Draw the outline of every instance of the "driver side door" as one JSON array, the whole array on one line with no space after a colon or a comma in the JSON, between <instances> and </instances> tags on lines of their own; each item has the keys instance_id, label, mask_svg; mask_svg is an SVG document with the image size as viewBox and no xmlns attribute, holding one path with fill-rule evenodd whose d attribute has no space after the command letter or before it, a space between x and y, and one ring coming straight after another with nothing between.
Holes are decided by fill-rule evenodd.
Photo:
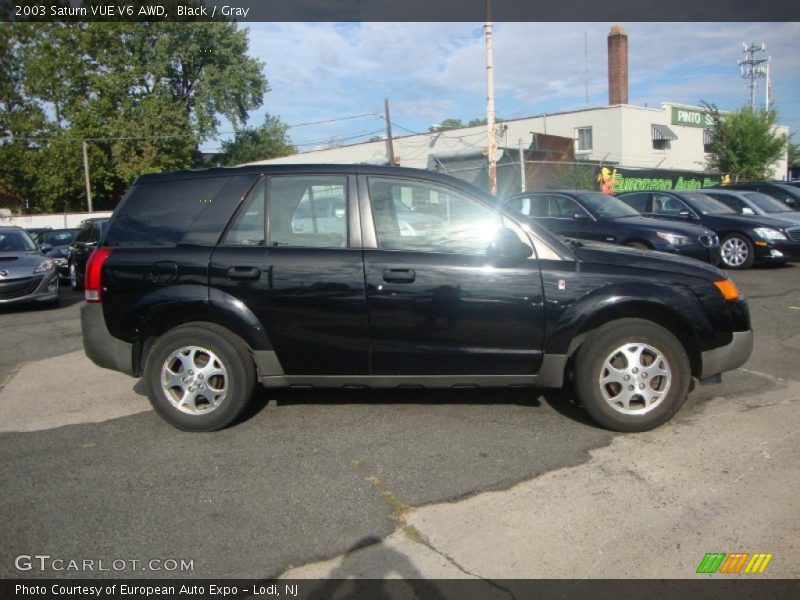
<instances>
[{"instance_id":1,"label":"driver side door","mask_svg":"<svg viewBox=\"0 0 800 600\"><path fill-rule=\"evenodd\" d=\"M533 256L504 262L492 258L486 253L497 231L504 227L512 230L525 244L531 242L519 227L492 207L459 191L433 182L380 176L360 176L359 195L364 248L364 263L370 331L370 362L372 375L512 375L537 373L542 360L543 308L542 282L537 259ZM436 228L409 227L407 211L419 214L417 221L436 220Z\"/></svg>"}]
</instances>

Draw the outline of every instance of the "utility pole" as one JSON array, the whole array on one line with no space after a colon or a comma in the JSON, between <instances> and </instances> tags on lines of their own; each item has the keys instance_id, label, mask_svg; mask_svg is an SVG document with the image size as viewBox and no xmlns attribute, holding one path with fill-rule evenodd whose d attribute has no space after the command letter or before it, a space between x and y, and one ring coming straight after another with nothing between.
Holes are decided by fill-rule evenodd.
<instances>
[{"instance_id":1,"label":"utility pole","mask_svg":"<svg viewBox=\"0 0 800 600\"><path fill-rule=\"evenodd\" d=\"M484 26L486 49L487 91L487 152L489 192L494 195L497 194L497 169L496 160L497 146L495 134L495 116L493 70L492 26L491 17L491 0L486 0L486 21Z\"/></svg>"},{"instance_id":2,"label":"utility pole","mask_svg":"<svg viewBox=\"0 0 800 600\"><path fill-rule=\"evenodd\" d=\"M521 188L521 192L526 192L525 169L524 152L523 145L523 141L520 137L518 141L519 155L520 166Z\"/></svg>"},{"instance_id":3,"label":"utility pole","mask_svg":"<svg viewBox=\"0 0 800 600\"><path fill-rule=\"evenodd\" d=\"M589 74L588 63L588 34L586 31L584 34L584 60L585 64L584 68L585 96L585 104L589 104L588 85Z\"/></svg>"},{"instance_id":4,"label":"utility pole","mask_svg":"<svg viewBox=\"0 0 800 600\"><path fill-rule=\"evenodd\" d=\"M86 141L84 139L82 143L83 161L84 165L85 183L87 199L88 208L88 212L93 212L91 193L90 186L90 179L88 158L87 145Z\"/></svg>"},{"instance_id":5,"label":"utility pole","mask_svg":"<svg viewBox=\"0 0 800 600\"><path fill-rule=\"evenodd\" d=\"M738 61L740 69L741 77L748 80L747 87L749 94L749 104L751 108L755 108L758 80L768 74L768 67L771 57L763 58L757 58L755 53L766 52L766 44L762 43L761 44L751 43L750 45L743 43L742 45L746 58Z\"/></svg>"},{"instance_id":6,"label":"utility pole","mask_svg":"<svg viewBox=\"0 0 800 600\"><path fill-rule=\"evenodd\" d=\"M385 98L384 102L386 131L386 149L387 159L390 166L395 166L395 160L390 115L388 98Z\"/></svg>"}]
</instances>

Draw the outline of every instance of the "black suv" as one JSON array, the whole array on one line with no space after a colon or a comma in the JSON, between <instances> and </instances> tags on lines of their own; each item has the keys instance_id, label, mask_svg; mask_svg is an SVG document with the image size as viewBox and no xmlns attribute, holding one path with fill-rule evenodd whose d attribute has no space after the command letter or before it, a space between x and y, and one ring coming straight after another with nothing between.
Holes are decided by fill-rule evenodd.
<instances>
[{"instance_id":1,"label":"black suv","mask_svg":"<svg viewBox=\"0 0 800 600\"><path fill-rule=\"evenodd\" d=\"M720 270L691 259L591 242L570 244L496 206L497 199L460 180L428 171L360 165L271 165L141 176L116 209L102 242L87 264L82 324L85 352L97 365L144 377L152 406L171 424L185 430L215 430L233 422L244 410L257 382L268 387L440 387L515 386L560 387L570 378L585 409L603 426L622 431L644 431L669 420L686 398L693 377L718 381L720 373L742 365L753 350L747 304Z\"/></svg>"},{"instance_id":2,"label":"black suv","mask_svg":"<svg viewBox=\"0 0 800 600\"><path fill-rule=\"evenodd\" d=\"M726 269L747 269L758 263L782 264L800 258L800 226L791 222L757 215L743 216L721 202L702 192L645 191L622 193L618 198L639 212L660 218L699 224L713 230L721 241L721 263Z\"/></svg>"},{"instance_id":3,"label":"black suv","mask_svg":"<svg viewBox=\"0 0 800 600\"><path fill-rule=\"evenodd\" d=\"M67 256L67 273L72 289L77 290L82 290L84 285L86 266L89 258L97 248L109 218L90 218L82 222L69 248Z\"/></svg>"},{"instance_id":4,"label":"black suv","mask_svg":"<svg viewBox=\"0 0 800 600\"><path fill-rule=\"evenodd\" d=\"M720 252L719 241L715 233L707 228L687 223L680 223L644 216L615 197L592 191L544 191L540 192L524 192L510 197L504 201L505 206L537 222L552 232L569 238L586 239L624 245L642 249L650 249L678 254L717 264Z\"/></svg>"}]
</instances>

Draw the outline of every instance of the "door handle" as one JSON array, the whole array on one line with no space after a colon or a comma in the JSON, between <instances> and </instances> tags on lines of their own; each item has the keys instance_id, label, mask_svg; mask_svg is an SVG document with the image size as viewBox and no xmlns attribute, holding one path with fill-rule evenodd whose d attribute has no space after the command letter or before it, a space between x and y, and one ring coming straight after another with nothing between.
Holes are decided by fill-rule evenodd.
<instances>
[{"instance_id":1,"label":"door handle","mask_svg":"<svg viewBox=\"0 0 800 600\"><path fill-rule=\"evenodd\" d=\"M227 272L229 279L242 281L249 280L257 280L260 276L260 269L253 267L238 266L236 267L230 267Z\"/></svg>"},{"instance_id":2,"label":"door handle","mask_svg":"<svg viewBox=\"0 0 800 600\"><path fill-rule=\"evenodd\" d=\"M411 283L415 281L415 271L412 269L383 269L383 279L385 282L398 283Z\"/></svg>"}]
</instances>

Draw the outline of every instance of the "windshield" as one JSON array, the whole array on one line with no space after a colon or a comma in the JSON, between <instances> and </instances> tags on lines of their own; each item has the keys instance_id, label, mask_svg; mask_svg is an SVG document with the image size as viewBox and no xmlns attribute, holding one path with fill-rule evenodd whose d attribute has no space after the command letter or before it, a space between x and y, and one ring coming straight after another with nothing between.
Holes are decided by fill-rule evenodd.
<instances>
[{"instance_id":1,"label":"windshield","mask_svg":"<svg viewBox=\"0 0 800 600\"><path fill-rule=\"evenodd\" d=\"M762 210L766 213L779 213L788 211L788 206L782 202L768 195L758 192L746 192L742 194L747 198L758 208Z\"/></svg>"},{"instance_id":2,"label":"windshield","mask_svg":"<svg viewBox=\"0 0 800 600\"><path fill-rule=\"evenodd\" d=\"M640 213L615 197L600 193L594 193L591 192L578 194L578 196L585 205L593 212L603 219L614 219L635 216L641 216Z\"/></svg>"},{"instance_id":3,"label":"windshield","mask_svg":"<svg viewBox=\"0 0 800 600\"><path fill-rule=\"evenodd\" d=\"M800 189L793 185L781 183L775 183L774 185L782 191L791 197L797 200L800 200Z\"/></svg>"},{"instance_id":4,"label":"windshield","mask_svg":"<svg viewBox=\"0 0 800 600\"><path fill-rule=\"evenodd\" d=\"M737 214L734 210L705 194L699 193L684 193L683 196L690 200L694 209L704 214Z\"/></svg>"},{"instance_id":5,"label":"windshield","mask_svg":"<svg viewBox=\"0 0 800 600\"><path fill-rule=\"evenodd\" d=\"M0 252L16 252L36 250L36 246L28 234L21 230L8 230L4 231L0 231Z\"/></svg>"},{"instance_id":6,"label":"windshield","mask_svg":"<svg viewBox=\"0 0 800 600\"><path fill-rule=\"evenodd\" d=\"M52 246L60 246L69 245L73 240L78 229L70 229L68 230L58 230L47 232L40 236L42 245L49 244Z\"/></svg>"}]
</instances>

